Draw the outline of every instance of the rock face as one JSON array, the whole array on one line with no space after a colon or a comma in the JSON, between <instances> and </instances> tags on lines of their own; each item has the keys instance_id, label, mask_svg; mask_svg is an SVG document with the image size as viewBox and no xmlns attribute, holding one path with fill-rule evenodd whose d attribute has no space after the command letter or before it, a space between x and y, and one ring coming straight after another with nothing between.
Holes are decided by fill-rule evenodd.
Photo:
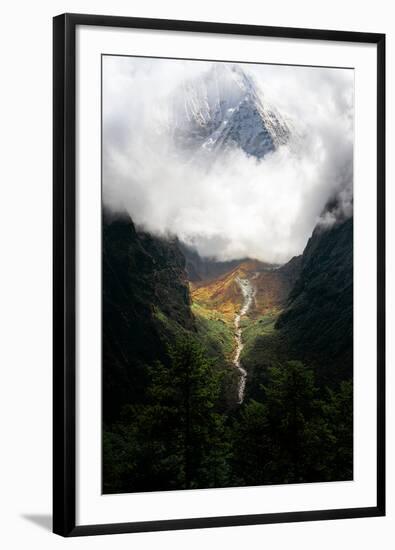
<instances>
[{"instance_id":1,"label":"rock face","mask_svg":"<svg viewBox=\"0 0 395 550\"><path fill-rule=\"evenodd\" d=\"M210 70L202 76L184 82L172 99L167 114L167 125L177 145L192 152L200 151L213 151L236 147L240 148L246 153L259 159L288 142L291 136L290 123L286 121L274 107L269 104L253 78L238 65L223 63L214 63Z\"/></svg>"},{"instance_id":2,"label":"rock face","mask_svg":"<svg viewBox=\"0 0 395 550\"><path fill-rule=\"evenodd\" d=\"M130 218L113 220L104 220L103 229L103 348L104 420L108 421L117 416L122 405L126 403L139 402L144 392L146 380L146 366L154 361L165 357L166 345L169 336L166 332L166 325L160 319L177 326L181 326L188 330L194 330L194 323L190 308L189 290L185 270L185 260L179 249L176 241L166 241L142 232L138 232Z\"/></svg>"},{"instance_id":3,"label":"rock face","mask_svg":"<svg viewBox=\"0 0 395 550\"><path fill-rule=\"evenodd\" d=\"M278 319L277 328L287 337L296 353L302 358L307 357L319 366L319 376L327 383L337 379L347 379L352 376L353 362L353 218L344 221L327 230L318 226L307 244L300 261L300 273L290 294L287 307Z\"/></svg>"}]
</instances>

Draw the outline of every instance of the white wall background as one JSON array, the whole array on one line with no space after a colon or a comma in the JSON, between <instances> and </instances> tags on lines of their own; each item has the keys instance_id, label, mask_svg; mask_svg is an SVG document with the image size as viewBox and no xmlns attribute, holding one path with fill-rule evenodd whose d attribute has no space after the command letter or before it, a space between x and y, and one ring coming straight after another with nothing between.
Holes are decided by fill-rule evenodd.
<instances>
[{"instance_id":1,"label":"white wall background","mask_svg":"<svg viewBox=\"0 0 395 550\"><path fill-rule=\"evenodd\" d=\"M7 549L34 547L41 550L64 548L137 548L184 549L258 547L285 549L321 550L352 547L358 549L392 549L395 535L395 409L391 398L388 405L388 514L385 518L168 532L65 540L50 533L51 493L51 222L52 64L52 16L68 11L73 12L183 19L380 32L387 32L387 95L388 213L395 208L393 188L390 184L394 177L394 162L389 153L394 150L394 111L391 99L395 95L394 68L395 20L390 0L379 0L365 4L357 0L328 0L318 3L314 0L281 0L274 2L247 0L242 2L203 0L188 3L184 0L146 0L138 3L100 0L42 1L33 2L14 0L3 5L0 32L0 149L2 153L0 165L0 358L1 372L0 395L0 544ZM393 286L388 286L388 396L395 390L393 372L394 346L390 339L394 326L395 299ZM394 255L388 246L388 280L395 276ZM395 229L395 221L388 216L388 240L391 245Z\"/></svg>"}]
</instances>

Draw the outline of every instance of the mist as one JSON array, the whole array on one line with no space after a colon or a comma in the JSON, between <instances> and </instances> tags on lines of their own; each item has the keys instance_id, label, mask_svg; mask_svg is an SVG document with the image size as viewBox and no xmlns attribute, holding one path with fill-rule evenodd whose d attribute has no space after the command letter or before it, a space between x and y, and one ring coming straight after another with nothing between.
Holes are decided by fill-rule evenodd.
<instances>
[{"instance_id":1,"label":"mist","mask_svg":"<svg viewBox=\"0 0 395 550\"><path fill-rule=\"evenodd\" d=\"M201 256L227 260L249 257L267 262L282 263L301 253L316 224L329 226L339 219L352 215L353 146L353 96L354 76L352 70L241 64L243 70L253 78L268 104L273 105L288 122L293 134L290 144L283 145L260 160L246 154L239 147L226 150L193 152L178 145L172 137L173 112L169 109L186 81L198 78L210 69L210 62L152 59L105 56L103 60L103 199L105 207L114 213L126 211L137 225L148 231L161 236L176 236L183 242L196 248ZM324 207L334 199L337 207L329 212Z\"/></svg>"}]
</instances>

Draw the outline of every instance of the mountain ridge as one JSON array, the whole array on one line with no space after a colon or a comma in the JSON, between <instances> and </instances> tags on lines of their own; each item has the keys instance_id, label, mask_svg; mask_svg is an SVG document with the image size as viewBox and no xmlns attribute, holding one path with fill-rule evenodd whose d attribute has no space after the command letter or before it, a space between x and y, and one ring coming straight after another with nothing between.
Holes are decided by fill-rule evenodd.
<instances>
[{"instance_id":1,"label":"mountain ridge","mask_svg":"<svg viewBox=\"0 0 395 550\"><path fill-rule=\"evenodd\" d=\"M245 70L236 65L225 63L215 63L208 71L196 78L184 81L170 100L171 108L166 110L166 125L175 142L181 149L196 152L223 150L237 146L248 155L261 159L281 146L286 144L290 141L293 128L291 122L281 115L275 107L269 103L253 77Z\"/></svg>"}]
</instances>

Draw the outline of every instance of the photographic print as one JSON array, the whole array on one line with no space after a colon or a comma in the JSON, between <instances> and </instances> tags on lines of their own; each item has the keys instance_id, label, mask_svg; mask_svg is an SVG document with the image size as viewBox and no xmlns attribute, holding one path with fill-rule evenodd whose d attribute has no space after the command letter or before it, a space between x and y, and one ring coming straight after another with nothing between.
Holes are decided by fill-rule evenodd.
<instances>
[{"instance_id":1,"label":"photographic print","mask_svg":"<svg viewBox=\"0 0 395 550\"><path fill-rule=\"evenodd\" d=\"M102 492L107 494L342 481L353 480L353 204L354 70L342 68L102 55Z\"/></svg>"}]
</instances>

